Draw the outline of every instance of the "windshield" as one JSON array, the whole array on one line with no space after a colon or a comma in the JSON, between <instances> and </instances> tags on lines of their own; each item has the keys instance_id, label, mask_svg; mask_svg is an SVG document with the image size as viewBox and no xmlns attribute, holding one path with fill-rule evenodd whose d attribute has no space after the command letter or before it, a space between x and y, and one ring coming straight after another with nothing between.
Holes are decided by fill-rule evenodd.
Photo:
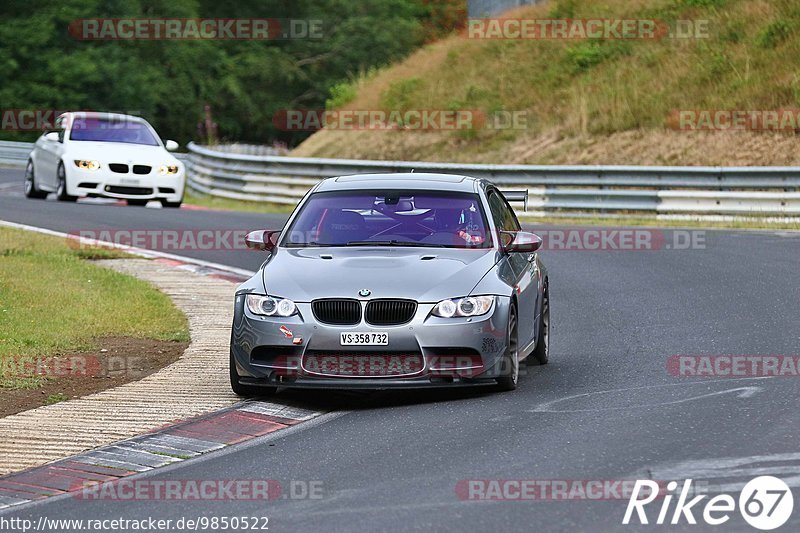
<instances>
[{"instance_id":1,"label":"windshield","mask_svg":"<svg viewBox=\"0 0 800 533\"><path fill-rule=\"evenodd\" d=\"M479 196L472 194L429 191L422 192L404 191L347 191L332 193L315 193L307 201L287 232L282 245L289 247L322 246L401 246L467 248L486 248L492 245Z\"/></svg>"},{"instance_id":2,"label":"windshield","mask_svg":"<svg viewBox=\"0 0 800 533\"><path fill-rule=\"evenodd\" d=\"M151 132L147 125L141 122L124 119L113 120L109 119L87 118L89 119L76 119L72 126L70 134L70 140L79 141L93 141L112 142L156 146L160 144Z\"/></svg>"}]
</instances>

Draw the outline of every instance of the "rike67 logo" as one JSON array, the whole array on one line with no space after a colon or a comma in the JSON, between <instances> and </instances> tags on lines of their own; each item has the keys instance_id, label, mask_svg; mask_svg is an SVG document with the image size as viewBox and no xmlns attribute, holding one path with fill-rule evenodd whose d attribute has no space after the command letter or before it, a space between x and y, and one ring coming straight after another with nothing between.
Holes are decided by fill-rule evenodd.
<instances>
[{"instance_id":1,"label":"rike67 logo","mask_svg":"<svg viewBox=\"0 0 800 533\"><path fill-rule=\"evenodd\" d=\"M729 521L737 506L737 501L730 494L718 494L705 501L708 495L702 494L689 499L692 492L692 480L688 478L680 489L675 506L671 509L678 485L676 481L669 482L666 487L666 494L659 491L659 483L651 480L636 480L622 523L626 525L631 524L635 512L639 524L649 524L653 516L648 517L644 508L663 495L663 500L654 524L662 525L668 523L674 525L682 523L698 524L695 513L701 514L703 521L709 525L722 525ZM786 523L793 511L793 495L787 484L780 479L770 476L760 476L749 481L741 491L738 497L738 511L749 525L760 530L773 530Z\"/></svg>"}]
</instances>

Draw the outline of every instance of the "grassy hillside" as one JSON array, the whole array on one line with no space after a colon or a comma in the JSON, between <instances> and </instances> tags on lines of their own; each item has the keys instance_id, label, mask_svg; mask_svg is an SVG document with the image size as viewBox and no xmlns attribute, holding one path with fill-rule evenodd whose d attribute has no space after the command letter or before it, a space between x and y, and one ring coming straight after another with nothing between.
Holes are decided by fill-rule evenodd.
<instances>
[{"instance_id":1,"label":"grassy hillside","mask_svg":"<svg viewBox=\"0 0 800 533\"><path fill-rule=\"evenodd\" d=\"M562 0L516 10L507 17L589 19L593 18L658 19L674 28L677 20L708 20L707 38L666 38L654 40L484 40L455 35L419 50L400 64L364 75L333 93L338 96L328 104L340 109L478 109L489 114L502 110L525 112L528 121L525 128L427 132L400 130L382 131L319 131L296 149L292 155L305 156L543 164L791 165L800 163L800 142L795 132L694 132L671 129L670 114L677 110L770 110L800 107L800 3L795 0Z\"/></svg>"}]
</instances>

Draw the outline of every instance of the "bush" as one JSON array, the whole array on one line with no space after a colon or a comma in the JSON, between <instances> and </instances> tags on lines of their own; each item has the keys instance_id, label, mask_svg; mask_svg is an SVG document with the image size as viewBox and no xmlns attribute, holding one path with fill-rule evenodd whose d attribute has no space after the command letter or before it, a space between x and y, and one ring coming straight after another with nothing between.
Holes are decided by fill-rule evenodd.
<instances>
[{"instance_id":1,"label":"bush","mask_svg":"<svg viewBox=\"0 0 800 533\"><path fill-rule=\"evenodd\" d=\"M406 110L413 106L414 99L414 93L422 84L421 78L408 78L396 81L390 84L389 88L381 94L381 106L388 109L395 110Z\"/></svg>"},{"instance_id":2,"label":"bush","mask_svg":"<svg viewBox=\"0 0 800 533\"><path fill-rule=\"evenodd\" d=\"M585 41L573 46L566 48L567 61L574 73L588 70L606 60L619 55L627 55L630 51L630 43L622 41Z\"/></svg>"},{"instance_id":3,"label":"bush","mask_svg":"<svg viewBox=\"0 0 800 533\"><path fill-rule=\"evenodd\" d=\"M341 82L332 86L330 90L330 96L326 101L326 109L330 110L342 107L352 101L355 97L357 93L357 88L355 82Z\"/></svg>"},{"instance_id":4,"label":"bush","mask_svg":"<svg viewBox=\"0 0 800 533\"><path fill-rule=\"evenodd\" d=\"M789 24L782 20L777 20L772 22L765 28L757 34L756 39L757 46L767 49L775 48L778 44L782 42L790 35L791 31Z\"/></svg>"}]
</instances>

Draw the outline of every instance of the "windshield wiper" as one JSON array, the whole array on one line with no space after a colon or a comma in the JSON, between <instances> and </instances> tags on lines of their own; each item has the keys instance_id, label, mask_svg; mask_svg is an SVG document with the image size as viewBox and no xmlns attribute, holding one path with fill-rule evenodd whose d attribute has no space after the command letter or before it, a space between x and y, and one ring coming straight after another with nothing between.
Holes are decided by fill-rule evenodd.
<instances>
[{"instance_id":1,"label":"windshield wiper","mask_svg":"<svg viewBox=\"0 0 800 533\"><path fill-rule=\"evenodd\" d=\"M380 240L372 241L365 240L363 241L350 241L346 243L346 246L396 246L419 247L431 247L431 245L426 243L392 240L378 241Z\"/></svg>"},{"instance_id":2,"label":"windshield wiper","mask_svg":"<svg viewBox=\"0 0 800 533\"><path fill-rule=\"evenodd\" d=\"M288 248L294 248L315 247L334 247L345 246L342 244L335 244L314 242L298 243L285 243L284 246Z\"/></svg>"}]
</instances>

